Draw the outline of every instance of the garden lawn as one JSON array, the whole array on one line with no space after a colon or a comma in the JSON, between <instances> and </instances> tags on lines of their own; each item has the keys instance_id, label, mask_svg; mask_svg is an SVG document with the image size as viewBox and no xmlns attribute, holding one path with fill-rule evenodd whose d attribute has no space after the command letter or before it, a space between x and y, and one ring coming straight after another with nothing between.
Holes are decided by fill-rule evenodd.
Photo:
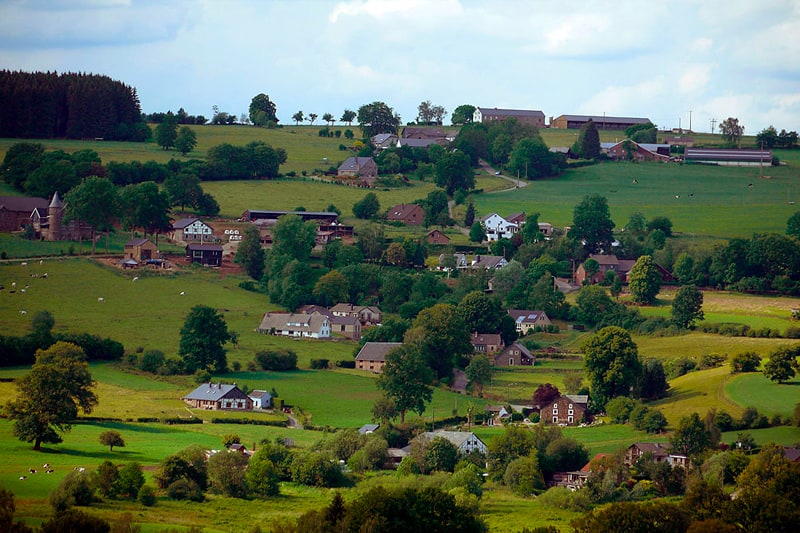
<instances>
[{"instance_id":1,"label":"garden lawn","mask_svg":"<svg viewBox=\"0 0 800 533\"><path fill-rule=\"evenodd\" d=\"M493 398L495 402L530 403L536 388L540 385L550 383L564 391L564 380L566 376L578 374L583 378L583 361L548 359L544 360L539 359L533 367L518 366L513 368L505 367L495 369L491 384L485 387L484 392L488 397Z\"/></svg>"},{"instance_id":2,"label":"garden lawn","mask_svg":"<svg viewBox=\"0 0 800 533\"><path fill-rule=\"evenodd\" d=\"M796 377L792 380L780 384L770 381L760 372L733 375L726 383L724 389L727 396L734 402L742 407L756 407L760 413L768 416L779 415L783 417L791 417L796 404L800 402L800 377Z\"/></svg>"}]
</instances>

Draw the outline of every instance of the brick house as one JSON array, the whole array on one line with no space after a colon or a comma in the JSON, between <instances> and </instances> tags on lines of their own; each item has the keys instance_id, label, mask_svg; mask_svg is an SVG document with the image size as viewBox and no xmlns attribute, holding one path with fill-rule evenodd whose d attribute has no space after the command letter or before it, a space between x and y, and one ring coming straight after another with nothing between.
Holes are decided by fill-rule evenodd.
<instances>
[{"instance_id":1,"label":"brick house","mask_svg":"<svg viewBox=\"0 0 800 533\"><path fill-rule=\"evenodd\" d=\"M499 334L480 333L474 332L471 337L470 341L476 354L477 353L481 353L489 355L499 353L505 346L504 342Z\"/></svg>"},{"instance_id":2,"label":"brick house","mask_svg":"<svg viewBox=\"0 0 800 533\"><path fill-rule=\"evenodd\" d=\"M473 115L473 123L482 123L494 121L503 121L509 118L515 118L519 124L531 125L540 128L545 128L545 116L543 112L539 110L529 110L509 109L489 108L477 107Z\"/></svg>"},{"instance_id":3,"label":"brick house","mask_svg":"<svg viewBox=\"0 0 800 533\"><path fill-rule=\"evenodd\" d=\"M544 424L564 425L571 426L590 421L591 416L587 409L588 395L563 395L540 409L540 419Z\"/></svg>"},{"instance_id":4,"label":"brick house","mask_svg":"<svg viewBox=\"0 0 800 533\"><path fill-rule=\"evenodd\" d=\"M435 229L428 232L427 236L427 240L429 244L436 245L447 245L450 243L451 239L440 230Z\"/></svg>"},{"instance_id":5,"label":"brick house","mask_svg":"<svg viewBox=\"0 0 800 533\"><path fill-rule=\"evenodd\" d=\"M420 205L416 204L400 204L392 207L387 211L386 217L387 221L398 221L408 225L423 225L425 214Z\"/></svg>"},{"instance_id":6,"label":"brick house","mask_svg":"<svg viewBox=\"0 0 800 533\"><path fill-rule=\"evenodd\" d=\"M46 212L49 202L46 198L15 196L0 196L0 231L5 232L12 232L20 230L26 225L31 223L31 215L33 211L38 209L42 212Z\"/></svg>"}]
</instances>

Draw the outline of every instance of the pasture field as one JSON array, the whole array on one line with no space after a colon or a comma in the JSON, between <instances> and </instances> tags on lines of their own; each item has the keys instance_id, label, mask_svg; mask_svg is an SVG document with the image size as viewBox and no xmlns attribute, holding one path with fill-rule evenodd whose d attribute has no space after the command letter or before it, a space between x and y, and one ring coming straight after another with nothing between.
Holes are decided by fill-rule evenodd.
<instances>
[{"instance_id":1,"label":"pasture field","mask_svg":"<svg viewBox=\"0 0 800 533\"><path fill-rule=\"evenodd\" d=\"M800 400L800 376L781 384L770 381L761 372L735 375L725 385L725 394L733 401L742 406L757 406L760 413L770 416L778 414L784 417L791 417L794 407Z\"/></svg>"},{"instance_id":2,"label":"pasture field","mask_svg":"<svg viewBox=\"0 0 800 533\"><path fill-rule=\"evenodd\" d=\"M571 223L574 208L585 195L598 194L607 198L612 217L618 228L623 227L632 213L639 211L647 217L666 216L674 223L673 230L690 239L709 237L749 237L755 232L784 232L787 219L798 209L786 201L800 192L800 175L797 165L769 167L770 179L758 179L759 168L748 168L652 163L607 162L569 170L561 176L529 182L527 187L490 195L478 195L475 199L476 212L481 215L494 211L504 214L522 211L540 213L540 221L562 227ZM757 224L742 224L746 220Z\"/></svg>"},{"instance_id":3,"label":"pasture field","mask_svg":"<svg viewBox=\"0 0 800 533\"><path fill-rule=\"evenodd\" d=\"M708 409L714 408L726 411L736 418L740 417L745 407L733 402L725 393L726 384L731 378L730 367L727 363L719 367L710 369L691 372L670 381L670 395L666 398L649 404L661 410L667 419L670 425L674 427L682 417L687 416L694 412L704 415Z\"/></svg>"}]
</instances>

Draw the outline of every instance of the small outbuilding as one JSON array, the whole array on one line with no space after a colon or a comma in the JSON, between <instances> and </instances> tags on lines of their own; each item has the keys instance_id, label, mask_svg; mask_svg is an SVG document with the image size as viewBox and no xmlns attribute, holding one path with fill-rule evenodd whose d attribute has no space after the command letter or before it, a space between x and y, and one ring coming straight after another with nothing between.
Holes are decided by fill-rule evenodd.
<instances>
[{"instance_id":1,"label":"small outbuilding","mask_svg":"<svg viewBox=\"0 0 800 533\"><path fill-rule=\"evenodd\" d=\"M124 253L125 259L132 259L140 263L146 262L158 258L159 254L158 248L150 239L141 238L128 241L124 246Z\"/></svg>"},{"instance_id":2,"label":"small outbuilding","mask_svg":"<svg viewBox=\"0 0 800 533\"><path fill-rule=\"evenodd\" d=\"M186 246L186 257L193 263L199 263L205 266L222 267L222 260L223 246L215 244L192 243Z\"/></svg>"}]
</instances>

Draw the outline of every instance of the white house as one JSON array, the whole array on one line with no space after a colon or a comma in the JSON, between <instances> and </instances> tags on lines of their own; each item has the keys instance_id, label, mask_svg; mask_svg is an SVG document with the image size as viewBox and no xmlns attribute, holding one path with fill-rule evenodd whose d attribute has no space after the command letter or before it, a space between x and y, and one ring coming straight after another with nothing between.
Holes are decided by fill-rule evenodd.
<instances>
[{"instance_id":1,"label":"white house","mask_svg":"<svg viewBox=\"0 0 800 533\"><path fill-rule=\"evenodd\" d=\"M208 242L214 240L213 228L201 220L196 218L185 218L174 222L172 225L172 236L173 240L178 240L186 242Z\"/></svg>"},{"instance_id":2,"label":"white house","mask_svg":"<svg viewBox=\"0 0 800 533\"><path fill-rule=\"evenodd\" d=\"M257 331L261 333L293 337L299 337L321 339L326 339L331 337L331 325L328 317L317 312L309 314L275 313L267 313L264 317Z\"/></svg>"},{"instance_id":3,"label":"white house","mask_svg":"<svg viewBox=\"0 0 800 533\"><path fill-rule=\"evenodd\" d=\"M487 446L479 437L472 432L449 431L439 430L432 432L424 432L417 438L426 440L429 442L438 437L444 438L456 446L460 454L466 455L476 450L484 454L487 454Z\"/></svg>"},{"instance_id":4,"label":"white house","mask_svg":"<svg viewBox=\"0 0 800 533\"><path fill-rule=\"evenodd\" d=\"M519 230L519 225L515 223L510 222L503 217L496 213L493 213L481 218L480 221L484 228L488 241L496 241L500 238L504 238L511 239Z\"/></svg>"},{"instance_id":5,"label":"white house","mask_svg":"<svg viewBox=\"0 0 800 533\"><path fill-rule=\"evenodd\" d=\"M253 409L268 409L272 407L272 395L268 391L262 390L253 390L248 393L248 397L253 401Z\"/></svg>"}]
</instances>

